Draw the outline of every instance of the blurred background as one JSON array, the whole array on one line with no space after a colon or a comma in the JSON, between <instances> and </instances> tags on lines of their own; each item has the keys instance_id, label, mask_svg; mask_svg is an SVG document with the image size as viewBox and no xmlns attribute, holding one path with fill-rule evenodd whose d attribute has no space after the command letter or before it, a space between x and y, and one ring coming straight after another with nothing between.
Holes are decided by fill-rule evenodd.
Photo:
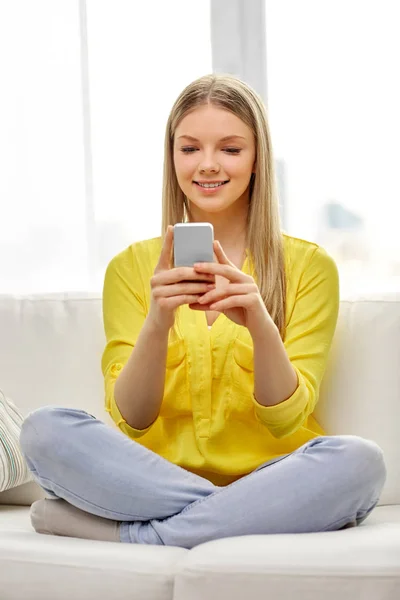
<instances>
[{"instance_id":1,"label":"blurred background","mask_svg":"<svg viewBox=\"0 0 400 600\"><path fill-rule=\"evenodd\" d=\"M336 259L340 272L342 294L400 290L400 115L398 0L246 0L147 0L0 0L0 292L17 294L74 291L101 291L106 267L111 258L134 241L161 235L161 194L164 130L169 111L179 92L194 79L209 72L227 72L241 77L256 89L267 106L277 170L282 229L291 235L319 243Z\"/></svg>"}]
</instances>

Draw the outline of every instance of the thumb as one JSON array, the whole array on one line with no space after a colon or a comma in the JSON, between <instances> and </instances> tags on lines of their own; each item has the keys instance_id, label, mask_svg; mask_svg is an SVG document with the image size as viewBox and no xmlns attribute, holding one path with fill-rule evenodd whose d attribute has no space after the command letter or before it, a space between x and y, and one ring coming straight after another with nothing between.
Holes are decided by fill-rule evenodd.
<instances>
[{"instance_id":1,"label":"thumb","mask_svg":"<svg viewBox=\"0 0 400 600\"><path fill-rule=\"evenodd\" d=\"M232 266L233 264L228 258L224 252L221 245L220 244L217 240L215 240L213 245L215 254L219 263L223 264L227 264Z\"/></svg>"}]
</instances>

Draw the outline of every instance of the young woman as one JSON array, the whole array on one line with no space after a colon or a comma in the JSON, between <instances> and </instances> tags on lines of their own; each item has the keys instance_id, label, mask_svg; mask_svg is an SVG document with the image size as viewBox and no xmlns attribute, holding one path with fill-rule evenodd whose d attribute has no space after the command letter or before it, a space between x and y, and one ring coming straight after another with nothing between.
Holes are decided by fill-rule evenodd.
<instances>
[{"instance_id":1,"label":"young woman","mask_svg":"<svg viewBox=\"0 0 400 600\"><path fill-rule=\"evenodd\" d=\"M165 143L162 237L136 242L114 257L108 266L104 281L103 310L107 342L101 363L105 381L105 407L120 430L109 426L82 410L54 407L39 408L24 420L20 442L30 470L50 497L33 503L30 516L36 532L129 543L160 544L189 548L212 539L241 535L329 531L356 525L365 519L379 500L386 474L382 452L375 442L351 435L327 436L313 415L338 316L339 298L338 270L332 258L318 245L281 232L274 176L274 162L265 110L259 97L248 85L231 76L208 75L191 83L176 100L167 123ZM173 224L187 221L213 223L215 238L213 263L173 268Z\"/></svg>"}]
</instances>

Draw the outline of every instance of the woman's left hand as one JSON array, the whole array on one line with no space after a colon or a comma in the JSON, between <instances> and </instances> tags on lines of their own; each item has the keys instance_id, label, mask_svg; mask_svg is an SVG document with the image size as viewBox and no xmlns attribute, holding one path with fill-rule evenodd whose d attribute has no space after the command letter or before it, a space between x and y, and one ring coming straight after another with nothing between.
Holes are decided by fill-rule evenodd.
<instances>
[{"instance_id":1,"label":"woman's left hand","mask_svg":"<svg viewBox=\"0 0 400 600\"><path fill-rule=\"evenodd\" d=\"M252 276L244 273L233 264L227 257L218 241L214 241L214 251L219 263L196 263L193 268L200 273L208 273L223 277L228 280L228 285L211 290L203 295L198 302L188 305L195 310L214 310L222 313L238 325L247 327L251 335L259 332L261 327L273 322L265 306L257 285Z\"/></svg>"}]
</instances>

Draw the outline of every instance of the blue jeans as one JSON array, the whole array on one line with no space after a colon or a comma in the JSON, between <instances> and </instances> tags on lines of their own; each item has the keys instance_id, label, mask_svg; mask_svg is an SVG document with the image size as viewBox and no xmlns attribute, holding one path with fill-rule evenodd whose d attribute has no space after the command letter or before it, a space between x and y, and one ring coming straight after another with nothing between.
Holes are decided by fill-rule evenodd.
<instances>
[{"instance_id":1,"label":"blue jeans","mask_svg":"<svg viewBox=\"0 0 400 600\"><path fill-rule=\"evenodd\" d=\"M20 438L21 447L28 465L36 480L51 498L61 498L89 513L121 522L120 533L121 542L177 546L189 548L213 539L244 535L333 531L348 525L359 525L377 504L386 478L386 470L381 449L375 442L353 435L321 436L311 440L293 452L261 464L257 469L229 485L221 487L168 461L82 410L47 406L31 412L23 422Z\"/></svg>"}]
</instances>

